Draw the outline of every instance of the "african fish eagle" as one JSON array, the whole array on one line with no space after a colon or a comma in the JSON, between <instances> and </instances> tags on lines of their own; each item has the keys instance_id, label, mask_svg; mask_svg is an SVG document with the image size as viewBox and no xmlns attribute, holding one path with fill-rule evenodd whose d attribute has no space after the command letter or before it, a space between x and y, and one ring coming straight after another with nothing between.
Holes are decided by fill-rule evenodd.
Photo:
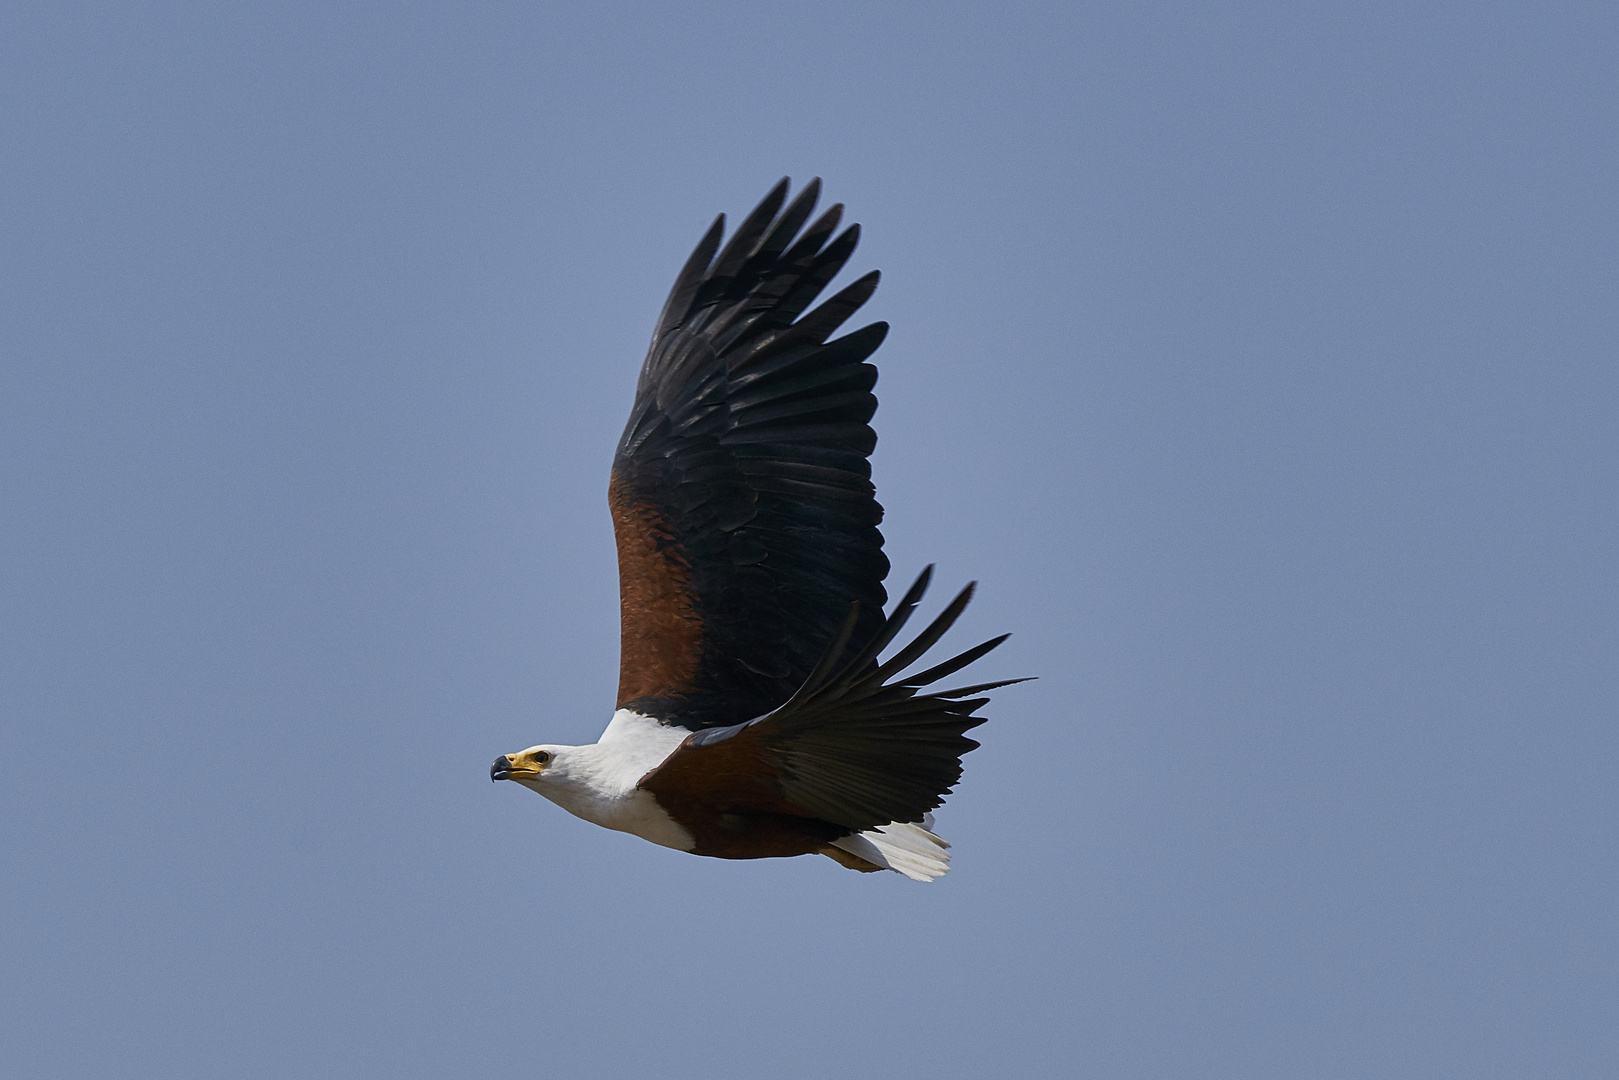
<instances>
[{"instance_id":1,"label":"african fish eagle","mask_svg":"<svg viewBox=\"0 0 1619 1080\"><path fill-rule=\"evenodd\" d=\"M1021 679L923 691L1001 644L1004 634L916 674L902 676L954 623L973 595L970 583L922 633L887 660L879 660L917 606L932 576L929 566L887 617L881 511L870 476L877 370L867 361L888 332L884 322L827 340L874 292L880 275L873 270L806 315L802 314L848 260L858 241L858 224L835 236L843 206L834 204L799 236L819 197L816 178L787 207L788 180L782 179L720 249L726 219L718 217L679 273L657 323L611 472L609 499L617 545L621 606L621 659L616 711L597 743L585 746L538 745L495 759L491 779L517 781L585 820L698 855L743 859L820 853L861 872L891 869L922 882L947 872L948 844L932 832L932 812L961 777L961 756L980 745L963 733L983 722L984 692Z\"/></svg>"}]
</instances>

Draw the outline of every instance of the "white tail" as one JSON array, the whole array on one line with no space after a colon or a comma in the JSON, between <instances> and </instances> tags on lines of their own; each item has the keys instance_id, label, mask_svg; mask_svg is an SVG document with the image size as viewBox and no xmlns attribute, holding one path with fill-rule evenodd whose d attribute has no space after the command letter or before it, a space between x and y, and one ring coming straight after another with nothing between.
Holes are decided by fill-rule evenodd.
<instances>
[{"instance_id":1,"label":"white tail","mask_svg":"<svg viewBox=\"0 0 1619 1080\"><path fill-rule=\"evenodd\" d=\"M833 841L832 845L878 867L891 869L917 881L930 881L947 873L950 856L948 843L930 831L933 825L933 814L926 814L920 823L893 823Z\"/></svg>"}]
</instances>

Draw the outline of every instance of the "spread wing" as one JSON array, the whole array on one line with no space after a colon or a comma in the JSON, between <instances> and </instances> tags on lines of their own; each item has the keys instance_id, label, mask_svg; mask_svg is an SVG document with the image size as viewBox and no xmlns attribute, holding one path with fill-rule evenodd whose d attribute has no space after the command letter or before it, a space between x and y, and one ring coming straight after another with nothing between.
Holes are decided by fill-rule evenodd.
<instances>
[{"instance_id":1,"label":"spread wing","mask_svg":"<svg viewBox=\"0 0 1619 1080\"><path fill-rule=\"evenodd\" d=\"M961 756L980 745L963 734L986 720L974 712L988 701L986 691L1026 680L1014 679L930 692L923 689L967 666L1004 642L1004 634L913 675L901 675L941 638L972 598L971 584L918 637L880 665L876 657L898 634L920 600L931 577L931 567L924 572L880 630L863 648L850 649L857 622L853 611L803 686L775 712L740 724L696 731L638 784L681 820L701 820L701 807L720 807L731 813L756 812L819 819L855 833L893 822L915 822L939 805L961 775Z\"/></svg>"},{"instance_id":2,"label":"spread wing","mask_svg":"<svg viewBox=\"0 0 1619 1080\"><path fill-rule=\"evenodd\" d=\"M831 341L829 337L874 293L879 274L871 272L804 314L848 259L858 241L858 225L833 237L843 209L835 204L798 236L815 205L820 181L813 181L783 210L789 186L784 178L738 228L721 251L724 217L714 223L680 273L658 321L612 470L609 496L619 557L622 635L618 704L693 730L739 723L771 712L800 688L857 603L851 638L859 646L881 629L887 567L868 459L873 448L876 369L866 362L888 330L879 322Z\"/></svg>"}]
</instances>

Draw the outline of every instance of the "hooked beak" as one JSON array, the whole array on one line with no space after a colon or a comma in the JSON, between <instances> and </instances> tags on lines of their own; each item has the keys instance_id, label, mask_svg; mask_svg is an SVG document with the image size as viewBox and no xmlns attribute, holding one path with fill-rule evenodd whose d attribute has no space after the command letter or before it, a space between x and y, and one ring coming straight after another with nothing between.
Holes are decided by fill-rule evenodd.
<instances>
[{"instance_id":1,"label":"hooked beak","mask_svg":"<svg viewBox=\"0 0 1619 1080\"><path fill-rule=\"evenodd\" d=\"M536 748L498 757L491 768L491 779L524 781L537 776L542 772L551 757L550 753Z\"/></svg>"}]
</instances>

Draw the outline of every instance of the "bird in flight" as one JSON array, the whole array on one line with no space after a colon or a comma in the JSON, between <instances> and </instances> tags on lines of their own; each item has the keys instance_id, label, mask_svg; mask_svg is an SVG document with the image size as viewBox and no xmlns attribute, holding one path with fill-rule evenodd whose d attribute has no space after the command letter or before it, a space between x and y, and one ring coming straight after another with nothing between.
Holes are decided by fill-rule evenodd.
<instances>
[{"instance_id":1,"label":"bird in flight","mask_svg":"<svg viewBox=\"0 0 1619 1080\"><path fill-rule=\"evenodd\" d=\"M681 270L658 320L611 472L609 500L616 535L621 601L621 658L616 710L598 742L587 746L536 745L495 759L490 777L520 783L585 820L693 854L737 860L819 853L860 872L890 869L922 882L947 872L949 845L932 832L932 812L961 777L961 756L980 745L963 733L984 722L985 692L1020 680L927 690L1001 644L1004 634L912 675L903 674L939 640L972 598L971 583L912 641L884 660L932 579L929 566L886 617L880 507L870 477L877 370L868 360L889 329L882 321L828 341L873 293L880 275L873 270L804 314L847 261L858 241L858 224L837 233L843 206L834 204L805 229L820 193L816 178L787 205L788 179L781 180L721 248L725 217L716 220Z\"/></svg>"}]
</instances>

